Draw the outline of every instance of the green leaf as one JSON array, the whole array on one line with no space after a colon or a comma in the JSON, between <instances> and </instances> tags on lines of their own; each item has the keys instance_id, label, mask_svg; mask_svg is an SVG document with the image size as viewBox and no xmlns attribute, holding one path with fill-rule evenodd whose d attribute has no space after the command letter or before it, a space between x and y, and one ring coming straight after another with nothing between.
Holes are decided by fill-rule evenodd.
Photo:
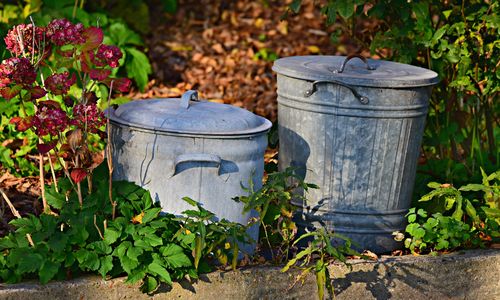
<instances>
[{"instance_id":1,"label":"green leaf","mask_svg":"<svg viewBox=\"0 0 500 300\"><path fill-rule=\"evenodd\" d=\"M460 191L484 191L488 188L481 184L468 184L459 188Z\"/></svg>"},{"instance_id":2,"label":"green leaf","mask_svg":"<svg viewBox=\"0 0 500 300\"><path fill-rule=\"evenodd\" d=\"M76 257L82 269L88 269L94 271L98 270L100 265L100 261L97 254L94 252L83 249L79 249L75 254Z\"/></svg>"},{"instance_id":3,"label":"green leaf","mask_svg":"<svg viewBox=\"0 0 500 300\"><path fill-rule=\"evenodd\" d=\"M41 284L45 284L51 280L58 272L61 264L59 263L53 262L49 260L46 260L43 264L38 273Z\"/></svg>"},{"instance_id":4,"label":"green leaf","mask_svg":"<svg viewBox=\"0 0 500 300\"><path fill-rule=\"evenodd\" d=\"M112 252L112 248L104 241L97 241L90 244L88 245L92 248L90 249L94 249L98 254L109 254Z\"/></svg>"},{"instance_id":5,"label":"green leaf","mask_svg":"<svg viewBox=\"0 0 500 300\"><path fill-rule=\"evenodd\" d=\"M430 182L426 185L430 188L437 189L441 188L441 184L436 182Z\"/></svg>"},{"instance_id":6,"label":"green leaf","mask_svg":"<svg viewBox=\"0 0 500 300\"><path fill-rule=\"evenodd\" d=\"M138 34L131 30L124 24L120 22L116 22L109 26L109 35L112 40L116 46L121 47L129 45L143 46L143 42Z\"/></svg>"},{"instance_id":7,"label":"green leaf","mask_svg":"<svg viewBox=\"0 0 500 300\"><path fill-rule=\"evenodd\" d=\"M55 252L62 252L66 247L69 239L68 235L61 232L55 232L49 239L47 242L48 247Z\"/></svg>"},{"instance_id":8,"label":"green leaf","mask_svg":"<svg viewBox=\"0 0 500 300\"><path fill-rule=\"evenodd\" d=\"M104 234L104 241L109 245L110 245L117 241L121 234L121 233L115 230L108 227L105 231Z\"/></svg>"},{"instance_id":9,"label":"green leaf","mask_svg":"<svg viewBox=\"0 0 500 300\"><path fill-rule=\"evenodd\" d=\"M152 263L148 265L148 270L152 272L154 274L160 276L160 277L162 281L168 283L170 286L172 283L172 281L169 273L164 267L159 264L155 262Z\"/></svg>"},{"instance_id":10,"label":"green leaf","mask_svg":"<svg viewBox=\"0 0 500 300\"><path fill-rule=\"evenodd\" d=\"M127 272L127 274L131 274L133 269L137 268L139 266L139 262L135 260L130 259L128 256L124 255L125 256L119 256L119 259L122 267L125 272Z\"/></svg>"},{"instance_id":11,"label":"green leaf","mask_svg":"<svg viewBox=\"0 0 500 300\"><path fill-rule=\"evenodd\" d=\"M157 236L158 235L152 234L148 234L144 236L143 240L149 245L153 247L159 246L163 244L163 242L162 238Z\"/></svg>"},{"instance_id":12,"label":"green leaf","mask_svg":"<svg viewBox=\"0 0 500 300\"><path fill-rule=\"evenodd\" d=\"M158 286L158 282L157 281L154 277L149 276L145 278L147 279L145 280L144 280L141 290L146 293L150 293L154 291L155 291Z\"/></svg>"},{"instance_id":13,"label":"green leaf","mask_svg":"<svg viewBox=\"0 0 500 300\"><path fill-rule=\"evenodd\" d=\"M481 208L489 218L495 219L499 219L500 217L500 209L494 208L485 207L481 207Z\"/></svg>"},{"instance_id":14,"label":"green leaf","mask_svg":"<svg viewBox=\"0 0 500 300\"><path fill-rule=\"evenodd\" d=\"M442 12L446 19L448 19L453 10L446 10L442 11Z\"/></svg>"},{"instance_id":15,"label":"green leaf","mask_svg":"<svg viewBox=\"0 0 500 300\"><path fill-rule=\"evenodd\" d=\"M421 209L418 209L417 213L420 217L425 218L427 217L427 212L423 209L419 208Z\"/></svg>"},{"instance_id":16,"label":"green leaf","mask_svg":"<svg viewBox=\"0 0 500 300\"><path fill-rule=\"evenodd\" d=\"M156 218L161 211L161 208L153 208L149 209L144 212L144 216L142 218L142 224L145 224Z\"/></svg>"},{"instance_id":17,"label":"green leaf","mask_svg":"<svg viewBox=\"0 0 500 300\"><path fill-rule=\"evenodd\" d=\"M311 247L309 247L299 252L294 258L289 260L287 264L281 269L281 272L285 272L299 260L303 257L308 255L312 254L313 250Z\"/></svg>"},{"instance_id":18,"label":"green leaf","mask_svg":"<svg viewBox=\"0 0 500 300\"><path fill-rule=\"evenodd\" d=\"M139 262L138 257L143 253L143 249L139 247L135 247L131 246L132 247L129 247L127 251L127 255L131 260Z\"/></svg>"},{"instance_id":19,"label":"green leaf","mask_svg":"<svg viewBox=\"0 0 500 300\"><path fill-rule=\"evenodd\" d=\"M66 199L64 194L55 191L55 186L51 186L48 190L47 188L45 194L47 202L50 206L51 206L57 209L62 209L65 203L66 203Z\"/></svg>"},{"instance_id":20,"label":"green leaf","mask_svg":"<svg viewBox=\"0 0 500 300\"><path fill-rule=\"evenodd\" d=\"M131 284L133 284L140 280L142 280L146 275L145 271L143 270L137 270L132 273L128 275L126 282L126 283Z\"/></svg>"},{"instance_id":21,"label":"green leaf","mask_svg":"<svg viewBox=\"0 0 500 300\"><path fill-rule=\"evenodd\" d=\"M346 19L351 17L354 13L354 1L352 0L342 0L340 1L336 1L336 7L337 11L341 17L346 18Z\"/></svg>"},{"instance_id":22,"label":"green leaf","mask_svg":"<svg viewBox=\"0 0 500 300\"><path fill-rule=\"evenodd\" d=\"M416 220L416 214L412 214L408 216L408 222L410 223L414 223Z\"/></svg>"},{"instance_id":23,"label":"green leaf","mask_svg":"<svg viewBox=\"0 0 500 300\"><path fill-rule=\"evenodd\" d=\"M126 48L127 56L127 61L125 66L129 77L133 78L142 93L148 82L148 75L152 73L151 66L147 57L144 53L136 49L132 48Z\"/></svg>"},{"instance_id":24,"label":"green leaf","mask_svg":"<svg viewBox=\"0 0 500 300\"><path fill-rule=\"evenodd\" d=\"M12 248L16 246L16 245L8 236L6 237L0 238L0 251L3 251L1 250Z\"/></svg>"},{"instance_id":25,"label":"green leaf","mask_svg":"<svg viewBox=\"0 0 500 300\"><path fill-rule=\"evenodd\" d=\"M316 277L318 292L318 299L324 299L324 294L326 283L326 273L325 275L326 270L326 266L325 266L323 261L322 260L318 260L316 264L316 268L315 269L316 273Z\"/></svg>"},{"instance_id":26,"label":"green leaf","mask_svg":"<svg viewBox=\"0 0 500 300\"><path fill-rule=\"evenodd\" d=\"M174 244L168 244L160 249L161 253L164 257L164 259L170 267L176 269L174 268L187 267L192 266L192 263L188 256L184 253L184 249L178 245Z\"/></svg>"},{"instance_id":27,"label":"green leaf","mask_svg":"<svg viewBox=\"0 0 500 300\"><path fill-rule=\"evenodd\" d=\"M198 206L198 203L194 200L188 197L183 197L182 200L186 202L190 205L196 207Z\"/></svg>"},{"instance_id":28,"label":"green leaf","mask_svg":"<svg viewBox=\"0 0 500 300\"><path fill-rule=\"evenodd\" d=\"M110 255L109 255L102 257L100 260L100 265L99 272L103 278L105 278L108 272L112 270L113 268L113 257Z\"/></svg>"},{"instance_id":29,"label":"green leaf","mask_svg":"<svg viewBox=\"0 0 500 300\"><path fill-rule=\"evenodd\" d=\"M45 261L45 258L41 255L37 253L25 253L22 258L19 259L19 262L17 270L21 273L25 273L38 271L42 265Z\"/></svg>"},{"instance_id":30,"label":"green leaf","mask_svg":"<svg viewBox=\"0 0 500 300\"><path fill-rule=\"evenodd\" d=\"M461 220L463 215L462 204L462 197L458 197L456 200L457 205L455 210L452 215L453 218L459 221Z\"/></svg>"}]
</instances>

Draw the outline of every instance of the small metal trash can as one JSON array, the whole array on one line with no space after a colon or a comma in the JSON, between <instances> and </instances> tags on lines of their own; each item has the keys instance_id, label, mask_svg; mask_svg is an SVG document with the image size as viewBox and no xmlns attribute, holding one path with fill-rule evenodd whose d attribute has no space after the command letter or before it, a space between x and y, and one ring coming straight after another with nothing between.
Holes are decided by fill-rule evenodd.
<instances>
[{"instance_id":1,"label":"small metal trash can","mask_svg":"<svg viewBox=\"0 0 500 300\"><path fill-rule=\"evenodd\" d=\"M189 197L201 203L203 207L215 213L217 217L246 225L254 212L243 213L243 203L237 203L231 199L246 193L241 186L252 181L256 189L261 188L264 169L264 154L267 144L267 133L271 126L271 122L248 111L234 106L199 100L197 91L188 91L180 98L143 100L130 102L110 111L111 140L114 166L113 176L114 180L126 180L131 181L151 191L153 199L161 203L163 211L178 215L193 207L180 199L184 197ZM258 241L258 226L253 226L247 231L254 240ZM254 251L256 245L248 245L240 248L249 253Z\"/></svg>"},{"instance_id":2,"label":"small metal trash can","mask_svg":"<svg viewBox=\"0 0 500 300\"><path fill-rule=\"evenodd\" d=\"M437 74L429 70L409 65L387 61L366 59L359 56L299 56L278 59L272 69L278 73L278 118L280 143L279 156L280 169L293 165L305 181L317 184L321 189L309 191L307 203L294 203L302 208L297 223L302 228L311 229L321 224L352 239L362 248L378 253L389 252L402 246L392 238L392 231L404 230L405 224L404 216L409 209L416 171L417 160L432 86L438 82Z\"/></svg>"}]
</instances>

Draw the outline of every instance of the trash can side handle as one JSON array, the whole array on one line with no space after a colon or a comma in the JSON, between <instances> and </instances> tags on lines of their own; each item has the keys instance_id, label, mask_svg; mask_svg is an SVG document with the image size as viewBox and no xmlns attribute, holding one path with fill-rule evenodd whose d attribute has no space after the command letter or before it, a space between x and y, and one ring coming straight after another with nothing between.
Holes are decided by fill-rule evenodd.
<instances>
[{"instance_id":1,"label":"trash can side handle","mask_svg":"<svg viewBox=\"0 0 500 300\"><path fill-rule=\"evenodd\" d=\"M185 153L187 154L182 154L176 157L173 166L172 170L170 172L170 177L172 177L179 173L177 171L177 166L180 164L190 162L198 162L215 163L215 172L219 177L222 160L219 156L214 154L198 153Z\"/></svg>"},{"instance_id":2,"label":"trash can side handle","mask_svg":"<svg viewBox=\"0 0 500 300\"><path fill-rule=\"evenodd\" d=\"M312 82L311 88L305 91L304 94L305 97L309 97L314 94L317 90L316 84L327 83L331 83L339 85L348 88L359 101L360 103L364 104L368 104L369 102L369 98L365 96L360 95L353 86L350 85L340 81L334 80L319 80Z\"/></svg>"},{"instance_id":3,"label":"trash can side handle","mask_svg":"<svg viewBox=\"0 0 500 300\"><path fill-rule=\"evenodd\" d=\"M337 73L343 73L344 70L346 65L350 59L351 60L353 58L358 58L360 59L366 64L367 70L375 70L376 68L368 63L368 61L364 56L357 54L353 54L348 56L347 56L343 62L339 70L335 70L332 72Z\"/></svg>"}]
</instances>

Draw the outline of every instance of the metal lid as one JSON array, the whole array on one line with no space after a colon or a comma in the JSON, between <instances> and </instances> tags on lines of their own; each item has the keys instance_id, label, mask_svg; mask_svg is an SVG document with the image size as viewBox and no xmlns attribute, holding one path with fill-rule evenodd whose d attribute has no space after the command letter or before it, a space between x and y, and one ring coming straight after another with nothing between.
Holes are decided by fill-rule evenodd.
<instances>
[{"instance_id":1,"label":"metal lid","mask_svg":"<svg viewBox=\"0 0 500 300\"><path fill-rule=\"evenodd\" d=\"M143 128L158 131L183 134L208 135L242 135L253 134L266 131L272 126L271 122L244 109L229 105L198 100L198 95L196 91L189 91L183 94L182 98L169 98L134 101L123 104L118 109L110 111L110 121L134 127Z\"/></svg>"},{"instance_id":2,"label":"metal lid","mask_svg":"<svg viewBox=\"0 0 500 300\"><path fill-rule=\"evenodd\" d=\"M273 68L275 72L294 78L307 80L311 81L324 80L340 81L346 84L355 86L378 87L395 88L429 86L438 83L438 74L430 70L410 65L388 61L368 59L358 55L352 55L350 56L297 56L282 58L275 61ZM361 59L351 59L356 57Z\"/></svg>"}]
</instances>

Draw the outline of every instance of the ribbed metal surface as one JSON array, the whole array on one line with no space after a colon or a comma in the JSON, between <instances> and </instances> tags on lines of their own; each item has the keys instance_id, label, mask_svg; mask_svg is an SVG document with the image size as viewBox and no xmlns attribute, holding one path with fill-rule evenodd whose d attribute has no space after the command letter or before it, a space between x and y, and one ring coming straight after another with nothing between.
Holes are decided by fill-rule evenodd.
<instances>
[{"instance_id":1,"label":"ribbed metal surface","mask_svg":"<svg viewBox=\"0 0 500 300\"><path fill-rule=\"evenodd\" d=\"M356 87L357 91L370 99L369 104L361 104L349 89L335 84L322 84L312 96L305 97L303 92L311 83L307 81L278 74L278 116L280 144L279 159L280 169L295 165L306 182L318 184L321 188L308 193L308 203L297 203L303 210L299 222L302 227L313 227L321 223L339 233L349 236L363 248L378 252L390 251L400 246L393 240L391 232L404 229L404 217L410 205L420 144L426 116L431 87L388 89L373 87Z\"/></svg>"}]
</instances>

